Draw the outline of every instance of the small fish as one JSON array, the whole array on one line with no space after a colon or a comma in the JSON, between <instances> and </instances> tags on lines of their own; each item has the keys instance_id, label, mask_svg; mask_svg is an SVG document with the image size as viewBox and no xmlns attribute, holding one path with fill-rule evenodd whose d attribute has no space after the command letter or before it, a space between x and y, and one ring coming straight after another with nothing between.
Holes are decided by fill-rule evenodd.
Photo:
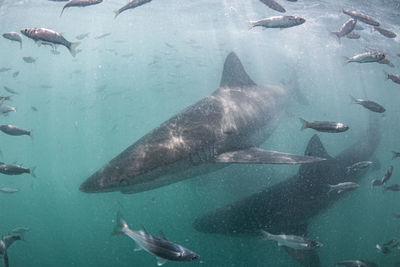
<instances>
[{"instance_id":1,"label":"small fish","mask_svg":"<svg viewBox=\"0 0 400 267\"><path fill-rule=\"evenodd\" d=\"M385 64L392 68L393 68L395 67L393 63L392 62L391 63L389 59L385 58L385 59L378 61L377 63L381 64Z\"/></svg>"},{"instance_id":2,"label":"small fish","mask_svg":"<svg viewBox=\"0 0 400 267\"><path fill-rule=\"evenodd\" d=\"M101 39L106 37L112 34L110 33L104 33L106 34L102 34L96 37L93 38L95 39Z\"/></svg>"},{"instance_id":3,"label":"small fish","mask_svg":"<svg viewBox=\"0 0 400 267\"><path fill-rule=\"evenodd\" d=\"M364 260L348 260L344 261L336 262L334 266L338 266L353 267L378 267L378 265L376 263Z\"/></svg>"},{"instance_id":4,"label":"small fish","mask_svg":"<svg viewBox=\"0 0 400 267\"><path fill-rule=\"evenodd\" d=\"M382 183L384 184L391 178L393 171L393 166L389 166L389 167L384 176L382 179Z\"/></svg>"},{"instance_id":5,"label":"small fish","mask_svg":"<svg viewBox=\"0 0 400 267\"><path fill-rule=\"evenodd\" d=\"M6 32L8 33L4 33L2 36L7 39L13 41L18 42L20 43L20 47L22 50L22 39L21 35L15 32Z\"/></svg>"},{"instance_id":6,"label":"small fish","mask_svg":"<svg viewBox=\"0 0 400 267\"><path fill-rule=\"evenodd\" d=\"M85 33L81 34L75 37L76 39L81 40L82 40L89 36L90 33Z\"/></svg>"},{"instance_id":7,"label":"small fish","mask_svg":"<svg viewBox=\"0 0 400 267\"><path fill-rule=\"evenodd\" d=\"M1 131L9 135L16 136L26 135L31 136L32 131L30 131L20 128L16 126L10 125L0 125L0 131Z\"/></svg>"},{"instance_id":8,"label":"small fish","mask_svg":"<svg viewBox=\"0 0 400 267\"><path fill-rule=\"evenodd\" d=\"M360 39L361 35L360 37L360 34L353 32L351 32L345 36L346 38L351 39Z\"/></svg>"},{"instance_id":9,"label":"small fish","mask_svg":"<svg viewBox=\"0 0 400 267\"><path fill-rule=\"evenodd\" d=\"M4 105L0 105L0 113L2 114L6 114L13 111L16 112L16 107L6 106Z\"/></svg>"},{"instance_id":10,"label":"small fish","mask_svg":"<svg viewBox=\"0 0 400 267\"><path fill-rule=\"evenodd\" d=\"M400 184L395 184L388 186L384 186L384 191L390 190L391 191L400 191Z\"/></svg>"},{"instance_id":11,"label":"small fish","mask_svg":"<svg viewBox=\"0 0 400 267\"><path fill-rule=\"evenodd\" d=\"M200 256L194 252L180 245L170 241L164 238L157 237L150 234L145 231L139 231L130 229L130 228L124 219L121 213L118 213L117 220L117 224L113 232L113 235L125 235L133 239L138 246L136 250L141 250L143 249L151 254L155 255L157 258L157 265L160 266L164 264L167 260L176 261L191 261L199 258Z\"/></svg>"},{"instance_id":12,"label":"small fish","mask_svg":"<svg viewBox=\"0 0 400 267\"><path fill-rule=\"evenodd\" d=\"M133 0L131 1L119 9L114 11L115 15L114 19L115 18L120 14L125 11L129 9L132 9L140 6L147 3L151 2L151 0Z\"/></svg>"},{"instance_id":13,"label":"small fish","mask_svg":"<svg viewBox=\"0 0 400 267\"><path fill-rule=\"evenodd\" d=\"M26 168L16 164L4 164L4 163L0 165L0 173L8 175L18 175L22 174L27 173L34 177L36 177L34 172L36 167L28 168Z\"/></svg>"},{"instance_id":14,"label":"small fish","mask_svg":"<svg viewBox=\"0 0 400 267\"><path fill-rule=\"evenodd\" d=\"M385 73L387 75L387 79L389 79L393 81L395 83L400 84L400 75L395 74L391 74Z\"/></svg>"},{"instance_id":15,"label":"small fish","mask_svg":"<svg viewBox=\"0 0 400 267\"><path fill-rule=\"evenodd\" d=\"M34 106L31 106L31 109L36 112L39 110Z\"/></svg>"},{"instance_id":16,"label":"small fish","mask_svg":"<svg viewBox=\"0 0 400 267\"><path fill-rule=\"evenodd\" d=\"M43 84L39 86L43 89L50 89L53 87L50 85Z\"/></svg>"},{"instance_id":17,"label":"small fish","mask_svg":"<svg viewBox=\"0 0 400 267\"><path fill-rule=\"evenodd\" d=\"M342 123L333 122L321 121L309 122L301 118L300 117L300 122L301 120L302 124L301 130L304 130L308 128L312 128L313 129L321 132L338 133L343 132L348 130L349 128L348 126Z\"/></svg>"},{"instance_id":18,"label":"small fish","mask_svg":"<svg viewBox=\"0 0 400 267\"><path fill-rule=\"evenodd\" d=\"M359 185L355 183L351 182L343 182L345 183L340 183L336 185L329 185L328 183L329 189L328 194L333 191L337 191L338 194L342 193L341 192L354 190L360 187L359 186Z\"/></svg>"},{"instance_id":19,"label":"small fish","mask_svg":"<svg viewBox=\"0 0 400 267\"><path fill-rule=\"evenodd\" d=\"M361 31L365 29L361 26L357 24L356 25L354 30Z\"/></svg>"},{"instance_id":20,"label":"small fish","mask_svg":"<svg viewBox=\"0 0 400 267\"><path fill-rule=\"evenodd\" d=\"M360 161L362 162L358 162L350 166L346 167L347 173L359 171L358 170L364 169L370 166L373 162L369 161Z\"/></svg>"},{"instance_id":21,"label":"small fish","mask_svg":"<svg viewBox=\"0 0 400 267\"><path fill-rule=\"evenodd\" d=\"M303 237L299 236L291 235L280 234L282 235L274 235L267 232L263 230L261 230L266 240L272 240L278 242L278 246L284 246L295 249L304 250L310 250L318 248L324 246L320 242Z\"/></svg>"},{"instance_id":22,"label":"small fish","mask_svg":"<svg viewBox=\"0 0 400 267\"><path fill-rule=\"evenodd\" d=\"M18 71L16 73L15 71L12 75L14 79L15 78L19 75L20 72Z\"/></svg>"},{"instance_id":23,"label":"small fish","mask_svg":"<svg viewBox=\"0 0 400 267\"><path fill-rule=\"evenodd\" d=\"M65 39L61 34L49 29L43 28L25 28L21 30L22 34L36 42L53 46L53 47L58 44L64 46L68 49L72 56L76 56L76 47L81 43L77 42L70 42Z\"/></svg>"},{"instance_id":24,"label":"small fish","mask_svg":"<svg viewBox=\"0 0 400 267\"><path fill-rule=\"evenodd\" d=\"M379 186L383 185L383 182L381 178L377 178L371 181L372 186Z\"/></svg>"},{"instance_id":25,"label":"small fish","mask_svg":"<svg viewBox=\"0 0 400 267\"><path fill-rule=\"evenodd\" d=\"M379 245L380 244L376 244L376 249L377 247L378 251L384 254L388 254L392 252L391 251L388 247Z\"/></svg>"},{"instance_id":26,"label":"small fish","mask_svg":"<svg viewBox=\"0 0 400 267\"><path fill-rule=\"evenodd\" d=\"M338 38L338 39L340 43L340 38L345 36L352 32L354 29L357 22L357 20L352 18L351 18L345 22L337 32L330 32Z\"/></svg>"},{"instance_id":27,"label":"small fish","mask_svg":"<svg viewBox=\"0 0 400 267\"><path fill-rule=\"evenodd\" d=\"M346 63L356 62L357 63L368 63L377 62L382 60L385 58L385 54L381 52L364 52L366 53L361 53L349 58L350 57L345 57L346 61Z\"/></svg>"},{"instance_id":28,"label":"small fish","mask_svg":"<svg viewBox=\"0 0 400 267\"><path fill-rule=\"evenodd\" d=\"M286 11L280 4L273 0L260 0L261 2L270 8L274 10L282 13L286 12Z\"/></svg>"},{"instance_id":29,"label":"small fish","mask_svg":"<svg viewBox=\"0 0 400 267\"><path fill-rule=\"evenodd\" d=\"M4 101L12 100L11 99L12 96L0 96L0 105L1 107L1 103Z\"/></svg>"},{"instance_id":30,"label":"small fish","mask_svg":"<svg viewBox=\"0 0 400 267\"><path fill-rule=\"evenodd\" d=\"M10 231L13 233L18 234L22 234L31 230L30 229L29 227L17 227L12 230Z\"/></svg>"},{"instance_id":31,"label":"small fish","mask_svg":"<svg viewBox=\"0 0 400 267\"><path fill-rule=\"evenodd\" d=\"M380 27L375 27L373 28L376 32L377 31L382 35L388 38L395 38L397 35L393 32Z\"/></svg>"},{"instance_id":32,"label":"small fish","mask_svg":"<svg viewBox=\"0 0 400 267\"><path fill-rule=\"evenodd\" d=\"M103 2L103 0L71 0L67 3L65 4L61 12L60 17L61 17L63 13L66 8L75 7L85 7L87 6L99 4Z\"/></svg>"},{"instance_id":33,"label":"small fish","mask_svg":"<svg viewBox=\"0 0 400 267\"><path fill-rule=\"evenodd\" d=\"M370 25L375 26L380 26L380 23L376 21L376 20L369 16L359 12L355 11L353 11L342 9L342 12L347 15L351 16L353 18Z\"/></svg>"},{"instance_id":34,"label":"small fish","mask_svg":"<svg viewBox=\"0 0 400 267\"><path fill-rule=\"evenodd\" d=\"M10 68L6 68L2 67L1 69L0 67L0 72L6 72L12 69Z\"/></svg>"},{"instance_id":35,"label":"small fish","mask_svg":"<svg viewBox=\"0 0 400 267\"><path fill-rule=\"evenodd\" d=\"M255 27L260 26L267 28L287 28L300 25L304 23L305 23L305 19L302 18L297 16L276 16L272 17L266 18L256 21L249 21L249 29L251 29Z\"/></svg>"},{"instance_id":36,"label":"small fish","mask_svg":"<svg viewBox=\"0 0 400 267\"><path fill-rule=\"evenodd\" d=\"M396 159L396 158L400 157L400 152L398 152L392 151L393 157L392 155L392 160Z\"/></svg>"},{"instance_id":37,"label":"small fish","mask_svg":"<svg viewBox=\"0 0 400 267\"><path fill-rule=\"evenodd\" d=\"M370 100L360 99L354 98L354 97L350 95L350 96L352 100L351 104L358 104L369 110L374 111L372 112L382 113L386 111L384 107L375 102Z\"/></svg>"},{"instance_id":38,"label":"small fish","mask_svg":"<svg viewBox=\"0 0 400 267\"><path fill-rule=\"evenodd\" d=\"M6 91L12 94L19 95L17 94L19 93L14 90L6 86L3 86L3 87L5 90Z\"/></svg>"},{"instance_id":39,"label":"small fish","mask_svg":"<svg viewBox=\"0 0 400 267\"><path fill-rule=\"evenodd\" d=\"M27 63L35 63L36 61L36 59L32 57L23 57L23 60Z\"/></svg>"},{"instance_id":40,"label":"small fish","mask_svg":"<svg viewBox=\"0 0 400 267\"><path fill-rule=\"evenodd\" d=\"M0 192L3 193L5 193L10 194L19 192L19 191L18 189L3 187L5 188L0 188Z\"/></svg>"}]
</instances>

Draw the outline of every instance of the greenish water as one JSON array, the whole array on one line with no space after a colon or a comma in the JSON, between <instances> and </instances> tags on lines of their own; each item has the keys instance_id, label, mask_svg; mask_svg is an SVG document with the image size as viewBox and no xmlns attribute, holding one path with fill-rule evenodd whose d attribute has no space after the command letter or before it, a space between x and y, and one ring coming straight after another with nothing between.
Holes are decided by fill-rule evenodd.
<instances>
[{"instance_id":1,"label":"greenish water","mask_svg":"<svg viewBox=\"0 0 400 267\"><path fill-rule=\"evenodd\" d=\"M192 226L193 220L207 212L259 191L296 173L299 166L234 165L210 174L143 193L126 195L120 193L86 194L79 191L79 186L86 178L145 134L173 115L211 93L218 88L225 56L235 50L252 79L259 84L276 84L289 79L292 72L297 71L301 90L310 102L310 106L301 106L294 102L279 127L262 147L302 155L313 130L300 131L299 116L311 120L342 121L352 126L348 132L341 134L319 134L330 155L335 155L357 141L367 126L367 114L362 107L350 104L349 94L374 100L384 105L387 111L381 119L382 140L374 157L380 161L381 169L369 171L360 182L360 189L349 194L311 220L308 235L326 245L319 250L322 266L331 266L338 260L365 258L387 267L400 261L399 250L383 256L374 246L399 236L399 222L391 215L400 212L397 192L382 193L380 188L371 189L370 180L383 175L389 165L394 165L393 184L398 180L398 162L391 160L391 150L399 150L398 138L400 86L385 79L384 71L400 74L399 38L388 39L372 31L366 24L360 40L342 40L340 45L328 32L336 30L349 18L337 11L342 7L363 11L377 19L387 28L400 33L397 2L363 1L342 1L335 3L299 0L295 3L280 1L287 8L287 15L298 15L308 20L305 24L284 30L256 28L248 31L248 21L279 14L257 1L183 1L155 0L139 8L123 13L114 21L112 11L123 5L125 1L108 1L88 8L70 8L59 18L63 3L39 1L0 1L0 32L18 31L26 27L46 27L60 32L72 42L78 34L90 32L89 37L81 41L80 52L74 59L64 47L58 47L59 55L53 55L47 46L38 47L33 41L23 36L23 50L17 44L2 38L0 42L0 68L7 67L13 70L0 73L0 87L7 86L19 92L9 104L18 108L16 112L0 118L1 124L13 124L33 131L34 138L0 135L2 162L11 163L16 162L27 167L36 166L36 179L28 175L14 176L0 175L0 187L11 187L21 189L17 194L0 194L0 232L4 235L17 226L28 226L31 230L25 236L26 242L16 242L8 251L11 266L157 266L154 256L144 252L134 252L134 242L125 236L111 236L117 211L121 211L133 229L140 229L142 225L156 236L161 229L168 238L200 254L201 260L187 263L168 262L165 266L300 266L282 249L273 243L254 236L229 236L198 233ZM344 64L343 56L351 56L367 49L384 50L396 68L375 64ZM27 64L21 59L27 55L38 59L35 64ZM109 31L111 36L100 39L93 38ZM21 72L16 78L11 77L14 71Z\"/></svg>"}]
</instances>

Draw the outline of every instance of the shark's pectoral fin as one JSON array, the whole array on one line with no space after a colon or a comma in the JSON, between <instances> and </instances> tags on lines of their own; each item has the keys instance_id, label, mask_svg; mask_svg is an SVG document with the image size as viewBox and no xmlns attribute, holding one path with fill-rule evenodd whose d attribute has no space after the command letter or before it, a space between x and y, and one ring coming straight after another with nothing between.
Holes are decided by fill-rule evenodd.
<instances>
[{"instance_id":1,"label":"shark's pectoral fin","mask_svg":"<svg viewBox=\"0 0 400 267\"><path fill-rule=\"evenodd\" d=\"M312 163L321 161L325 160L324 158L309 156L298 155L280 152L261 149L259 148L251 148L247 149L241 150L236 151L228 152L221 154L216 157L215 161L219 163L231 163L254 164L297 164Z\"/></svg>"},{"instance_id":2,"label":"shark's pectoral fin","mask_svg":"<svg viewBox=\"0 0 400 267\"><path fill-rule=\"evenodd\" d=\"M9 264L8 255L6 251L3 257L4 259L4 265L5 267L9 267Z\"/></svg>"}]
</instances>

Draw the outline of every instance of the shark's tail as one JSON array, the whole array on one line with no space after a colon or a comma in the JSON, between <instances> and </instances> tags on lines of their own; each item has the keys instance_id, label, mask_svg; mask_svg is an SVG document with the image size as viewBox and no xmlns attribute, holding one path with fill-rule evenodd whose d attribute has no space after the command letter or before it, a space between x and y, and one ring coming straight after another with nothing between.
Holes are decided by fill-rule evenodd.
<instances>
[{"instance_id":1,"label":"shark's tail","mask_svg":"<svg viewBox=\"0 0 400 267\"><path fill-rule=\"evenodd\" d=\"M121 212L118 212L116 221L117 225L114 228L112 235L121 235L125 233L126 229L129 229L129 227L127 223L124 219Z\"/></svg>"},{"instance_id":2,"label":"shark's tail","mask_svg":"<svg viewBox=\"0 0 400 267\"><path fill-rule=\"evenodd\" d=\"M310 123L302 118L299 118L300 122L301 120L302 125L301 129L302 131L308 128L308 123Z\"/></svg>"}]
</instances>

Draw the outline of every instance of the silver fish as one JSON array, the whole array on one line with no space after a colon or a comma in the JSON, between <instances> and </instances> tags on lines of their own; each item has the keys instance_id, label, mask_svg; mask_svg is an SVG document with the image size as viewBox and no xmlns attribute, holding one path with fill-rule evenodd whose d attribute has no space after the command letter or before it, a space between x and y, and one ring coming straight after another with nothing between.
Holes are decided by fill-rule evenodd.
<instances>
[{"instance_id":1,"label":"silver fish","mask_svg":"<svg viewBox=\"0 0 400 267\"><path fill-rule=\"evenodd\" d=\"M342 9L342 12L347 15L351 16L353 18L363 22L367 24L369 24L373 26L380 26L379 22L376 21L376 20L369 16L359 12L355 11L353 11Z\"/></svg>"},{"instance_id":2,"label":"silver fish","mask_svg":"<svg viewBox=\"0 0 400 267\"><path fill-rule=\"evenodd\" d=\"M89 36L90 33L85 33L81 34L75 37L76 39L81 40L82 40Z\"/></svg>"},{"instance_id":3,"label":"silver fish","mask_svg":"<svg viewBox=\"0 0 400 267\"><path fill-rule=\"evenodd\" d=\"M14 90L6 86L3 86L3 87L5 90L6 91L12 94L14 94L19 95L17 94L19 93Z\"/></svg>"},{"instance_id":4,"label":"silver fish","mask_svg":"<svg viewBox=\"0 0 400 267\"><path fill-rule=\"evenodd\" d=\"M358 104L369 110L374 111L372 112L382 113L386 111L384 107L375 102L370 100L360 99L354 98L354 97L350 95L350 96L352 100L352 104Z\"/></svg>"},{"instance_id":5,"label":"silver fish","mask_svg":"<svg viewBox=\"0 0 400 267\"><path fill-rule=\"evenodd\" d=\"M291 235L280 234L282 235L274 235L267 232L263 230L261 230L266 240L272 240L278 242L278 246L284 246L295 249L304 250L310 250L318 248L324 246L320 242L303 237L299 236Z\"/></svg>"},{"instance_id":6,"label":"silver fish","mask_svg":"<svg viewBox=\"0 0 400 267\"><path fill-rule=\"evenodd\" d=\"M361 36L359 36L361 35L355 32L351 32L345 36L346 38L351 39L360 39Z\"/></svg>"},{"instance_id":7,"label":"silver fish","mask_svg":"<svg viewBox=\"0 0 400 267\"><path fill-rule=\"evenodd\" d=\"M389 167L385 174L382 178L382 183L384 184L391 178L393 171L393 166L389 166Z\"/></svg>"},{"instance_id":8,"label":"silver fish","mask_svg":"<svg viewBox=\"0 0 400 267\"><path fill-rule=\"evenodd\" d=\"M104 38L112 34L110 33L104 33L106 34L102 34L98 36L94 37L95 40L96 38L96 40Z\"/></svg>"},{"instance_id":9,"label":"silver fish","mask_svg":"<svg viewBox=\"0 0 400 267\"><path fill-rule=\"evenodd\" d=\"M260 0L261 2L270 8L274 10L282 13L286 12L286 11L280 4L273 0Z\"/></svg>"},{"instance_id":10,"label":"silver fish","mask_svg":"<svg viewBox=\"0 0 400 267\"><path fill-rule=\"evenodd\" d=\"M10 194L19 192L19 190L17 189L5 187L4 188L0 188L0 192L3 193L5 193Z\"/></svg>"},{"instance_id":11,"label":"silver fish","mask_svg":"<svg viewBox=\"0 0 400 267\"><path fill-rule=\"evenodd\" d=\"M58 45L62 45L66 47L68 49L72 56L76 56L76 47L81 43L77 42L70 42L64 38L61 34L54 31L54 30L43 28L25 28L21 30L22 34L36 42L53 46Z\"/></svg>"},{"instance_id":12,"label":"silver fish","mask_svg":"<svg viewBox=\"0 0 400 267\"><path fill-rule=\"evenodd\" d=\"M369 161L363 161L355 163L353 165L346 167L347 173L359 171L358 170L364 169L370 166L373 162Z\"/></svg>"},{"instance_id":13,"label":"silver fish","mask_svg":"<svg viewBox=\"0 0 400 267\"><path fill-rule=\"evenodd\" d=\"M65 9L71 7L85 7L87 6L99 4L103 2L103 0L71 0L67 3L65 4L61 12L60 17L61 17Z\"/></svg>"},{"instance_id":14,"label":"silver fish","mask_svg":"<svg viewBox=\"0 0 400 267\"><path fill-rule=\"evenodd\" d=\"M129 9L132 9L140 6L147 3L151 2L151 0L133 0L131 1L119 9L114 11L115 15L114 19L115 18L120 14L125 11Z\"/></svg>"},{"instance_id":15,"label":"silver fish","mask_svg":"<svg viewBox=\"0 0 400 267\"><path fill-rule=\"evenodd\" d=\"M387 77L387 79L389 79L398 84L400 84L400 75L396 74L390 74L386 73Z\"/></svg>"},{"instance_id":16,"label":"silver fish","mask_svg":"<svg viewBox=\"0 0 400 267\"><path fill-rule=\"evenodd\" d=\"M357 22L357 20L355 19L351 18L345 22L337 32L332 32L332 34L336 36L340 42L340 38L345 36L352 32L354 29Z\"/></svg>"},{"instance_id":17,"label":"silver fish","mask_svg":"<svg viewBox=\"0 0 400 267\"><path fill-rule=\"evenodd\" d=\"M345 57L346 59L346 63L356 62L357 63L371 63L380 61L384 59L385 58L385 54L381 52L363 52L365 53L361 53L349 58L350 57Z\"/></svg>"},{"instance_id":18,"label":"silver fish","mask_svg":"<svg viewBox=\"0 0 400 267\"><path fill-rule=\"evenodd\" d=\"M376 263L364 260L348 260L344 261L336 262L334 266L338 266L353 267L378 267L378 265Z\"/></svg>"},{"instance_id":19,"label":"silver fish","mask_svg":"<svg viewBox=\"0 0 400 267\"><path fill-rule=\"evenodd\" d=\"M17 227L12 230L11 231L11 232L16 234L20 234L30 231L30 228L28 227Z\"/></svg>"},{"instance_id":20,"label":"silver fish","mask_svg":"<svg viewBox=\"0 0 400 267\"><path fill-rule=\"evenodd\" d=\"M391 191L400 191L400 184L395 184L388 186L384 186L384 191L390 190Z\"/></svg>"},{"instance_id":21,"label":"silver fish","mask_svg":"<svg viewBox=\"0 0 400 267\"><path fill-rule=\"evenodd\" d=\"M16 136L26 135L31 136L32 131L29 131L13 125L0 125L0 131L1 131L9 135Z\"/></svg>"},{"instance_id":22,"label":"silver fish","mask_svg":"<svg viewBox=\"0 0 400 267\"><path fill-rule=\"evenodd\" d=\"M381 178L375 178L377 179L373 179L371 182L372 186L379 186L383 185L383 182Z\"/></svg>"},{"instance_id":23,"label":"silver fish","mask_svg":"<svg viewBox=\"0 0 400 267\"><path fill-rule=\"evenodd\" d=\"M194 252L180 245L170 241L164 238L157 237L150 234L145 231L138 231L130 229L130 228L124 219L121 213L118 213L117 218L117 224L113 232L113 235L125 235L129 237L134 240L138 247L135 251L142 250L142 249L157 257L157 265L160 266L164 264L167 260L176 261L191 261L199 258L200 256Z\"/></svg>"},{"instance_id":24,"label":"silver fish","mask_svg":"<svg viewBox=\"0 0 400 267\"><path fill-rule=\"evenodd\" d=\"M345 183L340 183L336 185L329 185L328 184L329 188L328 194L333 191L337 191L338 194L345 191L349 191L354 190L360 187L359 186L357 183L351 182L343 182Z\"/></svg>"},{"instance_id":25,"label":"silver fish","mask_svg":"<svg viewBox=\"0 0 400 267\"><path fill-rule=\"evenodd\" d=\"M249 21L249 29L251 29L257 26L260 26L268 28L287 28L300 25L304 23L305 19L302 18L297 16L275 16L273 17L266 18L256 21Z\"/></svg>"},{"instance_id":26,"label":"silver fish","mask_svg":"<svg viewBox=\"0 0 400 267\"><path fill-rule=\"evenodd\" d=\"M22 174L27 173L34 177L36 177L34 172L35 168L35 167L30 168L26 168L19 165L13 164L9 164L7 165L3 163L3 164L0 165L0 173L8 175L18 175Z\"/></svg>"},{"instance_id":27,"label":"silver fish","mask_svg":"<svg viewBox=\"0 0 400 267\"><path fill-rule=\"evenodd\" d=\"M35 63L36 61L36 59L32 57L23 57L24 62L29 63Z\"/></svg>"},{"instance_id":28,"label":"silver fish","mask_svg":"<svg viewBox=\"0 0 400 267\"><path fill-rule=\"evenodd\" d=\"M0 68L0 72L6 72L10 70L11 70L11 68L7 68L4 67Z\"/></svg>"},{"instance_id":29,"label":"silver fish","mask_svg":"<svg viewBox=\"0 0 400 267\"><path fill-rule=\"evenodd\" d=\"M397 35L393 32L380 27L374 27L373 29L377 31L382 35L388 38L395 38Z\"/></svg>"},{"instance_id":30,"label":"silver fish","mask_svg":"<svg viewBox=\"0 0 400 267\"><path fill-rule=\"evenodd\" d=\"M16 107L13 107L4 105L0 105L0 114L6 114L13 111L16 112Z\"/></svg>"},{"instance_id":31,"label":"silver fish","mask_svg":"<svg viewBox=\"0 0 400 267\"><path fill-rule=\"evenodd\" d=\"M6 32L8 33L4 33L2 36L7 39L12 41L19 42L20 44L20 48L22 48L22 40L21 35L15 32Z\"/></svg>"},{"instance_id":32,"label":"silver fish","mask_svg":"<svg viewBox=\"0 0 400 267\"><path fill-rule=\"evenodd\" d=\"M338 133L343 132L348 130L349 128L348 126L342 123L332 122L323 121L319 121L309 122L301 118L300 117L300 122L301 120L302 124L301 130L304 130L308 128L312 128L313 129L321 132Z\"/></svg>"}]
</instances>

